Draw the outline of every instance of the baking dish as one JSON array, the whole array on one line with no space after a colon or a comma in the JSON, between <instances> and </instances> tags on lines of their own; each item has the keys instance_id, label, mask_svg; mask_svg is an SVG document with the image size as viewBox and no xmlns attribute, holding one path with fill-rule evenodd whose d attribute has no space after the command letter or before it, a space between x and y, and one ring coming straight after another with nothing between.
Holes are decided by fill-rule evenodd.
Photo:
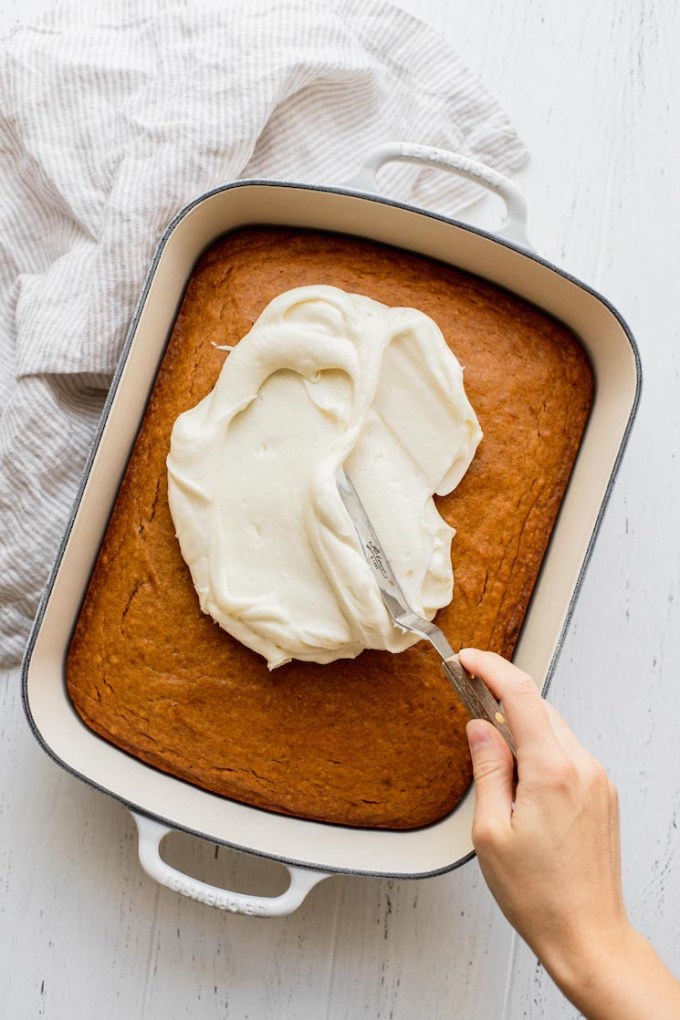
<instances>
[{"instance_id":1,"label":"baking dish","mask_svg":"<svg viewBox=\"0 0 680 1020\"><path fill-rule=\"evenodd\" d=\"M262 224L322 229L376 240L448 263L499 284L561 320L577 334L590 358L596 382L594 403L578 457L513 659L546 692L638 404L641 376L639 358L633 338L619 314L602 296L532 253L527 239L525 202L516 187L500 174L468 158L426 147L394 142L373 151L350 184L340 187L320 187L284 182L248 180L225 185L197 198L178 214L162 237L147 276L68 525L29 640L22 671L24 705L30 725L45 751L67 770L128 806L137 820L141 866L158 881L183 894L226 910L263 916L290 913L317 882L336 872L412 879L442 874L472 857L471 827L475 792L471 789L453 812L428 828L399 832L348 828L278 815L222 798L150 767L100 738L81 722L67 695L64 673L66 651L115 497L187 282L200 255L218 236L244 225ZM499 194L507 206L507 219L496 234L377 196L376 173L389 160L411 161L460 174ZM286 892L275 898L247 896L208 886L169 867L160 856L160 842L173 829L186 831L223 845L280 861L288 867L292 879Z\"/></svg>"}]
</instances>

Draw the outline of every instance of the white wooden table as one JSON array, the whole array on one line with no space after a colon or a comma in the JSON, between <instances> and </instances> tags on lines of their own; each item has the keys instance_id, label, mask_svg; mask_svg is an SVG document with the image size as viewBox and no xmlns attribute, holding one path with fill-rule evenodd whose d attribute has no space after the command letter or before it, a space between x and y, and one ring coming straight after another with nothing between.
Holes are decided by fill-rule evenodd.
<instances>
[{"instance_id":1,"label":"white wooden table","mask_svg":"<svg viewBox=\"0 0 680 1020\"><path fill-rule=\"evenodd\" d=\"M680 19L674 0L564 0L400 0L401 5L436 26L503 103L532 152L531 164L517 177L530 199L531 235L538 250L606 294L628 319L641 347L645 379L641 409L550 694L587 746L605 762L621 793L625 893L633 920L677 971L680 952L680 665L680 301L679 213ZM0 1015L7 1020L230 1018L257 1020L499 1018L565 1018L577 1016L509 928L485 889L476 861L445 877L411 883L336 877L317 887L299 912L286 919L262 921L219 913L158 887L139 870L132 820L122 807L62 773L39 749L22 718L17 672L0 684ZM274 893L283 880L278 868L177 835L169 853L188 872L234 887ZM6 0L0 14L2 29L56 0Z\"/></svg>"}]
</instances>

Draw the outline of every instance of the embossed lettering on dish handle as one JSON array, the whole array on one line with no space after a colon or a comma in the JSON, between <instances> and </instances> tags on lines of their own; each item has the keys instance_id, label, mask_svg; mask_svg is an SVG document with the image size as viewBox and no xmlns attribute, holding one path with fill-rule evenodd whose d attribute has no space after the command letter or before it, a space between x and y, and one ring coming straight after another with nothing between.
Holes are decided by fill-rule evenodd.
<instances>
[{"instance_id":1,"label":"embossed lettering on dish handle","mask_svg":"<svg viewBox=\"0 0 680 1020\"><path fill-rule=\"evenodd\" d=\"M223 911L257 917L283 916L291 913L300 906L311 889L324 879L330 877L328 873L286 864L290 877L290 885L281 895L274 897L263 897L233 892L203 882L185 874L167 864L160 855L160 843L173 829L135 812L131 812L137 826L139 838L139 856L142 867L148 875L164 886L186 897Z\"/></svg>"},{"instance_id":2,"label":"embossed lettering on dish handle","mask_svg":"<svg viewBox=\"0 0 680 1020\"><path fill-rule=\"evenodd\" d=\"M502 225L494 233L528 249L532 248L527 235L527 205L523 194L515 184L502 174L487 165L464 155L433 147L404 142L384 143L372 151L363 162L359 171L344 185L349 188L378 194L377 174L382 166L392 161L414 162L425 166L438 168L468 178L500 196L505 203L507 215Z\"/></svg>"}]
</instances>

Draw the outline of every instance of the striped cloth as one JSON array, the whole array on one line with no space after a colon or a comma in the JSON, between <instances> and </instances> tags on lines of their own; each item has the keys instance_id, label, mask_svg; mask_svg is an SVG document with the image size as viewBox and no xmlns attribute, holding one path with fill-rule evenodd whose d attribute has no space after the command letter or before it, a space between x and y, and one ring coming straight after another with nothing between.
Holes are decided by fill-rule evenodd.
<instances>
[{"instance_id":1,"label":"striped cloth","mask_svg":"<svg viewBox=\"0 0 680 1020\"><path fill-rule=\"evenodd\" d=\"M189 200L213 186L245 175L330 183L349 178L366 152L377 143L397 139L432 144L471 154L502 171L512 172L527 154L504 114L475 78L429 28L380 0L243 0L159 0L120 0L74 7L61 5L32 24L20 24L0 41L0 571L0 666L9 667L19 659L69 511L100 410L154 246L169 220ZM384 171L384 189L396 197L451 214L476 197L475 187L431 171L394 165Z\"/></svg>"}]
</instances>

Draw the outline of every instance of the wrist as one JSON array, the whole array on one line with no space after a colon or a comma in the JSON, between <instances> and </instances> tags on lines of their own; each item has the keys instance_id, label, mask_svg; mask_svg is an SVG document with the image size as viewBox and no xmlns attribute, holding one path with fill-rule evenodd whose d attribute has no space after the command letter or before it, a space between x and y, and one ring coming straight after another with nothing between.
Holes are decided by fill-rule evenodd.
<instances>
[{"instance_id":1,"label":"wrist","mask_svg":"<svg viewBox=\"0 0 680 1020\"><path fill-rule=\"evenodd\" d=\"M640 947L641 936L626 919L605 929L575 932L572 938L564 940L555 952L541 955L541 959L547 971L572 1002L600 988L606 988L619 979L628 962L633 960Z\"/></svg>"},{"instance_id":2,"label":"wrist","mask_svg":"<svg viewBox=\"0 0 680 1020\"><path fill-rule=\"evenodd\" d=\"M569 1000L590 1020L645 1020L652 1015L657 1020L680 1016L680 985L664 966L645 937L635 930L627 918L605 930L581 936L577 949L554 954L543 960L547 971Z\"/></svg>"}]
</instances>

